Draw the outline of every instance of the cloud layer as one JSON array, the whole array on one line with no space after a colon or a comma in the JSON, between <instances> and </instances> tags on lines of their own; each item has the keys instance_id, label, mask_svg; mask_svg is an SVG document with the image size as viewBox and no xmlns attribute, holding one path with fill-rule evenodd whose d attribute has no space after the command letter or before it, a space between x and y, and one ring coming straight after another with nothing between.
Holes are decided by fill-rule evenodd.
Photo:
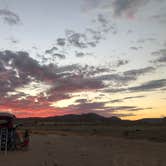
<instances>
[{"instance_id":1,"label":"cloud layer","mask_svg":"<svg viewBox=\"0 0 166 166\"><path fill-rule=\"evenodd\" d=\"M1 103L0 109L12 109L18 116L22 116L21 110L25 110L30 113L34 116L38 114L44 116L50 113L46 110L51 110L50 115L54 115L67 112L67 110L71 110L80 113L85 111L90 112L95 112L102 111L103 113L110 112L108 113L114 112L117 110L136 110L143 109L136 106L123 106L109 107L105 106L106 102L90 102L86 100L77 100L78 105L70 105L69 107L61 109L52 105L54 102L72 98L72 93L88 91L89 92L101 91L110 92L114 92L109 88L109 84L115 87L125 85L132 81L137 80L139 76L154 71L154 67L148 67L140 69L126 71L122 73L110 74L105 74L111 72L111 69L104 67L96 67L87 65L83 66L77 64L62 66L58 66L54 64L45 65L41 65L38 61L30 57L29 53L21 51L15 52L6 50L0 52L0 105ZM147 91L161 88L165 86L165 80L156 80L143 84L139 86L133 87L126 89L118 89L119 91L123 91L127 90L132 91ZM105 81L109 81L110 82L106 84ZM122 100L126 100L130 98L125 98ZM54 52L54 49L50 50ZM43 110L46 111L44 114ZM49 50L47 53L51 52ZM32 113L34 110L34 114Z\"/></svg>"},{"instance_id":2,"label":"cloud layer","mask_svg":"<svg viewBox=\"0 0 166 166\"><path fill-rule=\"evenodd\" d=\"M11 26L20 24L21 22L20 17L15 13L7 9L0 9L0 18L2 18L5 23Z\"/></svg>"}]
</instances>

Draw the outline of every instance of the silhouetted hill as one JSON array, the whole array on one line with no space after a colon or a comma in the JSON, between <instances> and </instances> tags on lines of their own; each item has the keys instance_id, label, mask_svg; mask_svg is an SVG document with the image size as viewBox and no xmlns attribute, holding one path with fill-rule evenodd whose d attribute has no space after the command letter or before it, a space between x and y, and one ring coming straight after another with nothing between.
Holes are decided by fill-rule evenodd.
<instances>
[{"instance_id":1,"label":"silhouetted hill","mask_svg":"<svg viewBox=\"0 0 166 166\"><path fill-rule=\"evenodd\" d=\"M136 121L138 122L145 123L161 123L165 121L166 121L166 118L146 118L142 119Z\"/></svg>"},{"instance_id":2,"label":"silhouetted hill","mask_svg":"<svg viewBox=\"0 0 166 166\"><path fill-rule=\"evenodd\" d=\"M71 114L60 116L51 117L41 118L35 117L37 118L18 118L17 121L20 122L30 122L28 123L37 121L44 122L53 122L57 123L55 122L74 123L72 122L77 123L82 123L86 122L91 123L99 123L97 122L105 123L112 122L114 123L122 121L120 118L113 116L114 117L109 117L107 118L97 114L93 113L89 113L87 114L83 114L79 115L75 114Z\"/></svg>"},{"instance_id":3,"label":"silhouetted hill","mask_svg":"<svg viewBox=\"0 0 166 166\"><path fill-rule=\"evenodd\" d=\"M66 115L62 116L50 117L47 119L54 119L56 121L86 121L84 122L91 121L101 121L106 119L106 118L97 114L93 113L89 113L87 114L76 115L74 114Z\"/></svg>"},{"instance_id":4,"label":"silhouetted hill","mask_svg":"<svg viewBox=\"0 0 166 166\"><path fill-rule=\"evenodd\" d=\"M75 124L79 123L84 124L94 124L98 123L107 124L121 124L119 125L128 124L158 124L160 123L165 124L166 122L166 118L147 118L133 121L127 120L122 120L118 117L114 116L110 117L104 117L100 115L93 113L89 113L87 114L83 114L79 115L75 114L71 114L60 116L49 117L43 118L35 117L37 118L21 118L17 119L17 122L21 122L25 124L26 123L30 124L32 123L34 124L40 122L51 122L57 124L55 123L66 124L71 124L71 123Z\"/></svg>"},{"instance_id":5,"label":"silhouetted hill","mask_svg":"<svg viewBox=\"0 0 166 166\"><path fill-rule=\"evenodd\" d=\"M108 120L116 122L115 121L117 122L122 121L119 117L113 116L106 119L108 119Z\"/></svg>"}]
</instances>

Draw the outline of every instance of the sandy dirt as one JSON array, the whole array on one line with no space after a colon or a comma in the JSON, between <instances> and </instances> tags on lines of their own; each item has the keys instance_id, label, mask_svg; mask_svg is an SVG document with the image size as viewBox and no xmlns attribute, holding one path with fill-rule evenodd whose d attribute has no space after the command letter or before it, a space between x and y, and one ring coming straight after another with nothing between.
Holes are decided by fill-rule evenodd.
<instances>
[{"instance_id":1,"label":"sandy dirt","mask_svg":"<svg viewBox=\"0 0 166 166\"><path fill-rule=\"evenodd\" d=\"M6 157L1 151L0 156L0 166L166 166L166 143L157 143L151 142L144 140L129 140L117 138L90 136L71 136L49 135L31 135L31 144L29 150L27 151L8 152L8 154Z\"/></svg>"}]
</instances>

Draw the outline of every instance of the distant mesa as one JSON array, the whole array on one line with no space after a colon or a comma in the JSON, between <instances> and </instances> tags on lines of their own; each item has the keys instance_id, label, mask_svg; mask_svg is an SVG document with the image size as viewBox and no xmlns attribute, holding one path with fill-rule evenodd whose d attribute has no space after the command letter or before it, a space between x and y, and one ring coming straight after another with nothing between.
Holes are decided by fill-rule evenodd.
<instances>
[{"instance_id":1,"label":"distant mesa","mask_svg":"<svg viewBox=\"0 0 166 166\"><path fill-rule=\"evenodd\" d=\"M37 117L35 118L20 118L17 120L35 120L35 119L37 120L46 121L63 122L92 122L93 123L98 122L118 122L122 121L121 119L115 116L109 117L104 117L95 113L89 113L85 114L69 114L67 115L57 116L42 118Z\"/></svg>"}]
</instances>

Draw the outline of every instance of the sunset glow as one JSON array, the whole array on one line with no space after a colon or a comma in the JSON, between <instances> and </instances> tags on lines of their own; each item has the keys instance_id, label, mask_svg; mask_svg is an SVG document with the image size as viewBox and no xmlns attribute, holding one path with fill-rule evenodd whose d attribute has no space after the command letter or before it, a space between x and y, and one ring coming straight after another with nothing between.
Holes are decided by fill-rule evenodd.
<instances>
[{"instance_id":1,"label":"sunset glow","mask_svg":"<svg viewBox=\"0 0 166 166\"><path fill-rule=\"evenodd\" d=\"M0 0L0 103L0 111L6 111L14 113L18 117L40 117L55 116L69 114L96 113L106 117L117 116L123 119L129 119L133 120L143 118L166 117L166 14L166 1L162 0L158 1L154 0L135 0L131 1L123 0L72 0L67 6L65 0L60 1L56 0L52 0L42 1L38 0L32 1L20 0Z\"/></svg>"}]
</instances>

